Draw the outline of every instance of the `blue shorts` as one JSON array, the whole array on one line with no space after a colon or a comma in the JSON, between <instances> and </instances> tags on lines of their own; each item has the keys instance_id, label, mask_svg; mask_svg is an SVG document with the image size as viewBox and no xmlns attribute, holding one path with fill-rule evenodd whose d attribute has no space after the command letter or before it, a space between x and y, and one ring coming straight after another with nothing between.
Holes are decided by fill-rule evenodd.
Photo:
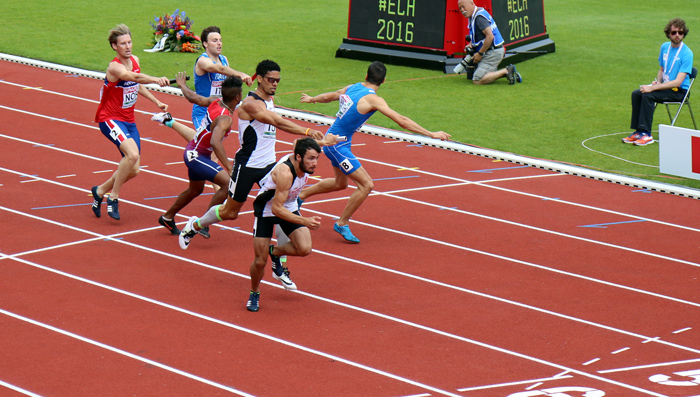
<instances>
[{"instance_id":1,"label":"blue shorts","mask_svg":"<svg viewBox=\"0 0 700 397\"><path fill-rule=\"evenodd\" d=\"M135 123L131 123L115 120L107 120L107 121L99 123L99 127L103 135L119 148L122 142L126 141L128 139L133 139L137 145L139 153L141 152L140 143L140 137ZM122 157L125 155L120 151Z\"/></svg>"},{"instance_id":2,"label":"blue shorts","mask_svg":"<svg viewBox=\"0 0 700 397\"><path fill-rule=\"evenodd\" d=\"M345 175L348 175L360 168L362 166L358 159L354 155L351 151L351 142L344 142L330 146L324 146L322 150L329 159L333 166L340 169Z\"/></svg>"},{"instance_id":3,"label":"blue shorts","mask_svg":"<svg viewBox=\"0 0 700 397\"><path fill-rule=\"evenodd\" d=\"M223 170L223 167L212 160L210 156L204 155L194 150L184 150L183 157L185 164L188 168L188 176L191 181L201 181L205 180L213 183L216 175Z\"/></svg>"}]
</instances>

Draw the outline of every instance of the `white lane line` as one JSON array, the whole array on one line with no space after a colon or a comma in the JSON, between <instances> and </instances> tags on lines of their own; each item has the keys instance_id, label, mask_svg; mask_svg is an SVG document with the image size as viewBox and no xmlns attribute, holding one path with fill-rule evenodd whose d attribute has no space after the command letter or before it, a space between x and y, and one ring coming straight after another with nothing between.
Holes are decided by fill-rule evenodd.
<instances>
[{"instance_id":1,"label":"white lane line","mask_svg":"<svg viewBox=\"0 0 700 397\"><path fill-rule=\"evenodd\" d=\"M570 372L627 388L653 395L663 396L636 387L574 369L548 361L464 337L452 334L426 326L362 308L325 298L301 291L295 292L312 298L371 315L422 330L486 348L492 350L557 368ZM35 267L73 279L150 302L159 305L204 319L211 319L209 317L135 294L41 265L22 259L16 255L6 255L0 254L0 258L10 258ZM203 263L122 240L113 240L116 242L158 254L181 260L204 267L247 279L247 275L219 268ZM14 210L0 207L0 209L61 226L105 239L113 239L115 236L107 236L41 218ZM622 333L644 339L648 338L630 332L617 330ZM264 284L277 288L283 288L280 284L263 281ZM694 351L700 354L700 351L681 346L676 346L681 349ZM212 318L212 321L223 324L229 324ZM512 302L519 306L527 307L527 305ZM615 330L610 327L598 325L603 328ZM573 318L578 321L588 323L587 321ZM241 328L232 324L230 325L236 329ZM675 346L664 341L658 342ZM342 258L331 254L326 255ZM558 315L567 318L570 316ZM540 311L545 310L534 308Z\"/></svg>"},{"instance_id":2,"label":"white lane line","mask_svg":"<svg viewBox=\"0 0 700 397\"><path fill-rule=\"evenodd\" d=\"M0 314L49 330L80 341L136 360L165 370L211 386L242 396L251 397L255 396L241 391L215 382L189 373L161 363L128 352L100 342L90 339L68 331L25 317L0 308Z\"/></svg>"}]
</instances>

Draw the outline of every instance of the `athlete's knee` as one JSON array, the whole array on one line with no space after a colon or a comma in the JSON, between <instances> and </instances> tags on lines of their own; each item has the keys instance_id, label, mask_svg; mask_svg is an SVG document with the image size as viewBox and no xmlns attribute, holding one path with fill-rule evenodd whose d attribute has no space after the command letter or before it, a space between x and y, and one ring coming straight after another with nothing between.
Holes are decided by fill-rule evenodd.
<instances>
[{"instance_id":1,"label":"athlete's knee","mask_svg":"<svg viewBox=\"0 0 700 397\"><path fill-rule=\"evenodd\" d=\"M298 242L294 245L298 256L303 257L309 255L312 251L312 246L311 241L305 241L303 242Z\"/></svg>"}]
</instances>

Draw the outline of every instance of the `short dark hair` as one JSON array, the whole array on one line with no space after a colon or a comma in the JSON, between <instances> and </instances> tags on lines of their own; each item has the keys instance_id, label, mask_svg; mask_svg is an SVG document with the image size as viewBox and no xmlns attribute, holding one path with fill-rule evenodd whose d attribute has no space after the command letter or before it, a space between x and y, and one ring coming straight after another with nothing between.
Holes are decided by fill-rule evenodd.
<instances>
[{"instance_id":1,"label":"short dark hair","mask_svg":"<svg viewBox=\"0 0 700 397\"><path fill-rule=\"evenodd\" d=\"M298 139L295 145L294 150L294 156L299 155L303 159L306 153L310 149L314 149L316 152L321 153L321 149L319 144L311 137L307 137Z\"/></svg>"},{"instance_id":2,"label":"short dark hair","mask_svg":"<svg viewBox=\"0 0 700 397\"><path fill-rule=\"evenodd\" d=\"M680 18L675 18L671 20L670 20L666 26L664 30L664 32L669 39L670 37L670 33L673 27L676 27L679 31L683 32L684 37L687 37L689 30L686 25L684 20Z\"/></svg>"},{"instance_id":3,"label":"short dark hair","mask_svg":"<svg viewBox=\"0 0 700 397\"><path fill-rule=\"evenodd\" d=\"M375 61L370 64L368 68L366 81L372 84L379 86L384 82L386 75L386 68L384 64L379 61Z\"/></svg>"},{"instance_id":4,"label":"short dark hair","mask_svg":"<svg viewBox=\"0 0 700 397\"><path fill-rule=\"evenodd\" d=\"M268 72L272 71L276 71L281 72L281 69L279 65L275 62L271 60L267 59L262 61L258 64L256 68L256 72L257 76L261 76L262 77L266 76Z\"/></svg>"},{"instance_id":5,"label":"short dark hair","mask_svg":"<svg viewBox=\"0 0 700 397\"><path fill-rule=\"evenodd\" d=\"M235 76L228 76L222 83L222 98L223 102L227 104L233 101L237 95L241 94L242 90L242 86L243 82L239 77Z\"/></svg>"},{"instance_id":6,"label":"short dark hair","mask_svg":"<svg viewBox=\"0 0 700 397\"><path fill-rule=\"evenodd\" d=\"M217 33L221 34L220 28L216 26L209 26L202 31L200 38L201 42L203 43L207 42L209 33Z\"/></svg>"}]
</instances>

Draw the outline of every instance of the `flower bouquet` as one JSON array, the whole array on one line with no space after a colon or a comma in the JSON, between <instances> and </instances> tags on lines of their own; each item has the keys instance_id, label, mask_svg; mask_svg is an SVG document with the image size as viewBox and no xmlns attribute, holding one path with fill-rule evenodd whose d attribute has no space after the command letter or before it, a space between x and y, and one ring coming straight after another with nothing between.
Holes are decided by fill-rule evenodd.
<instances>
[{"instance_id":1,"label":"flower bouquet","mask_svg":"<svg viewBox=\"0 0 700 397\"><path fill-rule=\"evenodd\" d=\"M199 52L201 47L200 38L192 33L190 29L194 21L187 17L185 11L180 12L177 8L171 15L166 14L162 17L154 17L154 21L150 23L153 30L153 40L154 48L143 51L152 52L156 52L160 51L167 52Z\"/></svg>"}]
</instances>

